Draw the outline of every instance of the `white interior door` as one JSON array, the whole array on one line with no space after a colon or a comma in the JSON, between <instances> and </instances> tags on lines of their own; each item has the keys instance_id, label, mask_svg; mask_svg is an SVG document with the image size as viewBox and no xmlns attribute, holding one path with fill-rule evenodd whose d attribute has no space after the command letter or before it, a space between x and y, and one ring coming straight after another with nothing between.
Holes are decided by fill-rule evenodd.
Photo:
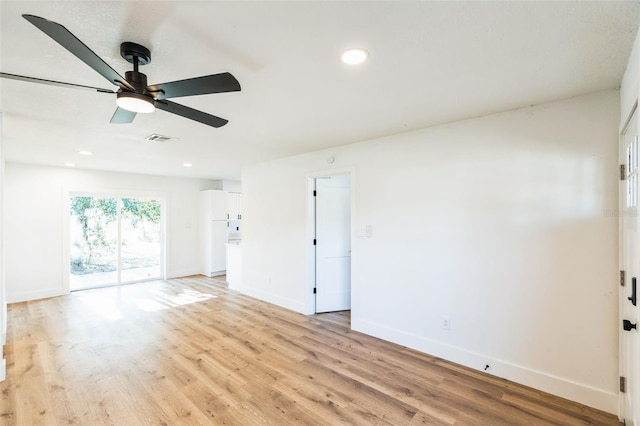
<instances>
[{"instance_id":1,"label":"white interior door","mask_svg":"<svg viewBox=\"0 0 640 426\"><path fill-rule=\"evenodd\" d=\"M640 334L637 329L640 316L640 299L634 306L631 300L635 281L640 281L640 235L638 211L638 131L637 114L635 111L621 139L621 155L624 156L625 176L621 192L621 239L622 247L621 260L624 277L620 291L620 374L625 382L625 391L621 393L621 417L627 426L640 426ZM627 326L628 330L624 329L624 321L628 321ZM632 323L636 325L635 329L631 328Z\"/></svg>"},{"instance_id":2,"label":"white interior door","mask_svg":"<svg viewBox=\"0 0 640 426\"><path fill-rule=\"evenodd\" d=\"M329 312L351 309L351 242L350 175L340 175L316 179L316 312Z\"/></svg>"}]
</instances>

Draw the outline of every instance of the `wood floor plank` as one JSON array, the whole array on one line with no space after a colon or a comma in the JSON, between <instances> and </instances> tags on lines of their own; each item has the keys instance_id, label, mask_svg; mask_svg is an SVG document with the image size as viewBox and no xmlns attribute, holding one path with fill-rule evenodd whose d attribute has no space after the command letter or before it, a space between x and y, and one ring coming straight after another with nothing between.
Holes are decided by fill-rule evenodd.
<instances>
[{"instance_id":1,"label":"wood floor plank","mask_svg":"<svg viewBox=\"0 0 640 426\"><path fill-rule=\"evenodd\" d=\"M0 424L9 426L36 425L282 425L286 424L317 425L619 425L615 416L425 354L350 330L349 311L306 316L228 290L222 278L192 277L77 292L67 296L10 305L8 309L8 331L6 347L7 379L0 384Z\"/></svg>"}]
</instances>

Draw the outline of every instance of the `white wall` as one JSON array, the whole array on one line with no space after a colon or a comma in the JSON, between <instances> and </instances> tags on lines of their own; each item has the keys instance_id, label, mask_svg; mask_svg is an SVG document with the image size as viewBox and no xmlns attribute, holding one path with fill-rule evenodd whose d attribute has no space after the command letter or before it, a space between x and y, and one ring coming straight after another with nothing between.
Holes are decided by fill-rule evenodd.
<instances>
[{"instance_id":1,"label":"white wall","mask_svg":"<svg viewBox=\"0 0 640 426\"><path fill-rule=\"evenodd\" d=\"M222 189L227 192L242 192L241 187L241 183L240 181L230 180L223 180L223 185Z\"/></svg>"},{"instance_id":2,"label":"white wall","mask_svg":"<svg viewBox=\"0 0 640 426\"><path fill-rule=\"evenodd\" d=\"M352 328L476 368L510 379L614 413L617 409L618 350L617 289L618 222L617 217L617 132L619 117L619 92L609 91L274 161L245 168L242 176L244 221L243 242L243 292L306 314L313 311L313 283L309 281L308 176L331 169L352 171L353 216L352 269ZM372 225L373 238L361 238L365 225ZM451 318L451 331L442 330L441 323L444 316ZM329 165L325 158L335 155L335 163Z\"/></svg>"},{"instance_id":3,"label":"white wall","mask_svg":"<svg viewBox=\"0 0 640 426\"><path fill-rule=\"evenodd\" d=\"M165 196L167 204L166 212L167 230L166 274L168 278L200 273L198 235L199 190L220 189L222 181L165 177L59 168L7 163L5 173L4 189L5 273L7 299L9 303L66 294L64 271L65 231L64 197L69 191L128 192L133 191L159 193Z\"/></svg>"}]
</instances>

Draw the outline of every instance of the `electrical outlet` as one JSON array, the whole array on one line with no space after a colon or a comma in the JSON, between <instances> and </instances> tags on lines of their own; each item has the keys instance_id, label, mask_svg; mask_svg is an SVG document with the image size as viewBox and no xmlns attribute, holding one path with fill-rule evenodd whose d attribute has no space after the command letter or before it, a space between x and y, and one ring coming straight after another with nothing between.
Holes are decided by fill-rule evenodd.
<instances>
[{"instance_id":1,"label":"electrical outlet","mask_svg":"<svg viewBox=\"0 0 640 426\"><path fill-rule=\"evenodd\" d=\"M442 329L447 330L451 330L451 320L447 317L443 317L442 320Z\"/></svg>"}]
</instances>

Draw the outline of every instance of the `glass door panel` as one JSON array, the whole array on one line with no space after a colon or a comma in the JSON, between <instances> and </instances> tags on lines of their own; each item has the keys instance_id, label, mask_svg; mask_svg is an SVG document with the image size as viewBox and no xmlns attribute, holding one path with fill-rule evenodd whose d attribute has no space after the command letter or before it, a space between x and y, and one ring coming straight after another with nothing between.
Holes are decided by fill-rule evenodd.
<instances>
[{"instance_id":1,"label":"glass door panel","mask_svg":"<svg viewBox=\"0 0 640 426\"><path fill-rule=\"evenodd\" d=\"M129 282L161 278L161 209L160 202L156 200L146 200L134 198L122 198L121 211L121 282Z\"/></svg>"},{"instance_id":2,"label":"glass door panel","mask_svg":"<svg viewBox=\"0 0 640 426\"><path fill-rule=\"evenodd\" d=\"M70 226L70 290L75 290L113 284L118 282L118 219L117 198L97 197L71 197Z\"/></svg>"}]
</instances>

